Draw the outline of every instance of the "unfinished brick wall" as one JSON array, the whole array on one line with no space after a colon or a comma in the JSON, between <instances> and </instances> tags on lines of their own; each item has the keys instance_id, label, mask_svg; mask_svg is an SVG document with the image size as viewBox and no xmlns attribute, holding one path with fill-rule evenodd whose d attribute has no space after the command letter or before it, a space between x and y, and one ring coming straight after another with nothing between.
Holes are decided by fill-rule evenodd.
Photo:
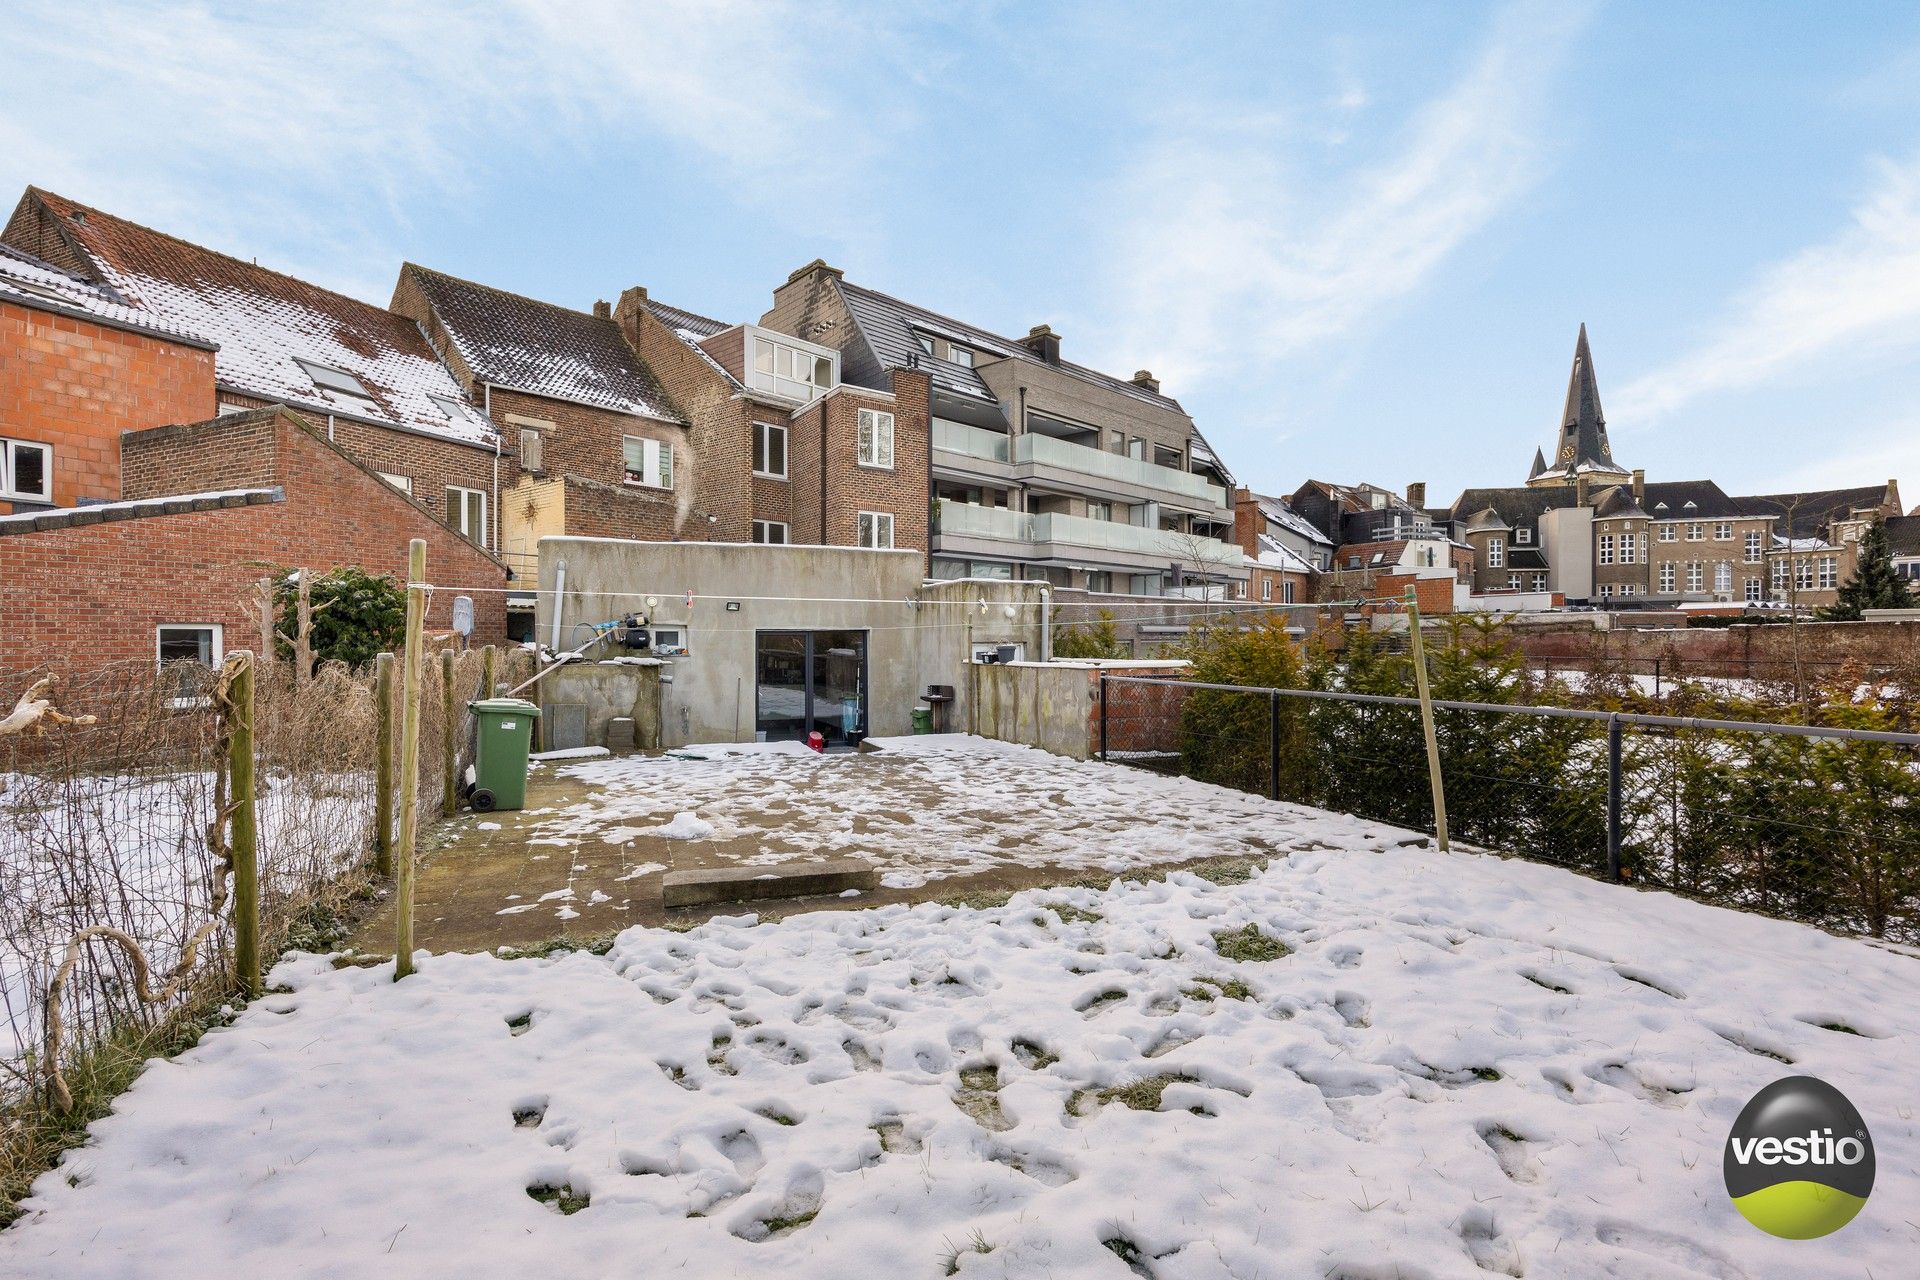
<instances>
[{"instance_id":1,"label":"unfinished brick wall","mask_svg":"<svg viewBox=\"0 0 1920 1280\"><path fill-rule=\"evenodd\" d=\"M121 495L119 437L126 431L211 417L215 411L214 352L205 348L7 302L0 304L0 436L49 444L53 451L53 504L71 507L82 499L111 500ZM13 508L0 499L0 515Z\"/></svg>"}]
</instances>

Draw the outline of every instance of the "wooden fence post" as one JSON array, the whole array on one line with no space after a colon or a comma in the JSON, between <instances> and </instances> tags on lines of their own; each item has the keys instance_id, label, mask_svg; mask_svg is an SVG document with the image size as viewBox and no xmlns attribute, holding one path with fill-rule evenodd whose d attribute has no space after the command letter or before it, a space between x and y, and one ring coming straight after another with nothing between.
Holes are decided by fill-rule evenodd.
<instances>
[{"instance_id":1,"label":"wooden fence post","mask_svg":"<svg viewBox=\"0 0 1920 1280\"><path fill-rule=\"evenodd\" d=\"M479 696L482 699L492 699L496 693L496 647L490 644L482 648L482 679Z\"/></svg>"},{"instance_id":2,"label":"wooden fence post","mask_svg":"<svg viewBox=\"0 0 1920 1280\"><path fill-rule=\"evenodd\" d=\"M395 981L413 972L414 862L417 842L420 693L425 603L426 541L414 538L410 544L407 592L408 598L402 686L399 816L395 862L397 931L396 936Z\"/></svg>"},{"instance_id":3,"label":"wooden fence post","mask_svg":"<svg viewBox=\"0 0 1920 1280\"><path fill-rule=\"evenodd\" d=\"M458 812L458 773L457 726L455 686L456 658L454 650L446 649L441 653L444 763L443 778L443 818L453 818Z\"/></svg>"},{"instance_id":4,"label":"wooden fence post","mask_svg":"<svg viewBox=\"0 0 1920 1280\"><path fill-rule=\"evenodd\" d=\"M1426 748L1435 821L1436 845L1444 853L1450 849L1443 779L1433 707L1425 661L1420 618L1415 591L1410 585L1406 597L1412 656Z\"/></svg>"},{"instance_id":5,"label":"wooden fence post","mask_svg":"<svg viewBox=\"0 0 1920 1280\"><path fill-rule=\"evenodd\" d=\"M243 651L234 653L235 664L228 692L228 762L230 818L229 847L233 865L234 904L233 908L236 975L243 992L250 998L259 996L262 990L259 924L259 897L254 745L254 706L255 660L253 654Z\"/></svg>"},{"instance_id":6,"label":"wooden fence post","mask_svg":"<svg viewBox=\"0 0 1920 1280\"><path fill-rule=\"evenodd\" d=\"M394 654L384 652L377 655L375 663L375 697L377 712L375 778L375 872L387 878L393 875L394 815L394 750L393 729L394 707Z\"/></svg>"},{"instance_id":7,"label":"wooden fence post","mask_svg":"<svg viewBox=\"0 0 1920 1280\"><path fill-rule=\"evenodd\" d=\"M312 617L310 575L308 569L302 568L297 572L297 602L296 631L294 647L294 681L296 690L304 687L312 675L311 624Z\"/></svg>"},{"instance_id":8,"label":"wooden fence post","mask_svg":"<svg viewBox=\"0 0 1920 1280\"><path fill-rule=\"evenodd\" d=\"M261 648L256 660L271 665L277 660L277 647L275 642L276 622L274 580L270 575L259 579L258 587L260 594L260 640Z\"/></svg>"}]
</instances>

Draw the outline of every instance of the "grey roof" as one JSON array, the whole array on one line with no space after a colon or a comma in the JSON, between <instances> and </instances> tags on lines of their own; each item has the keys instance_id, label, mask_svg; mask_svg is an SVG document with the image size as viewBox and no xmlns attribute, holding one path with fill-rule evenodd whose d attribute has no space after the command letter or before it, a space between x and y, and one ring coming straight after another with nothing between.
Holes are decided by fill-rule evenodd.
<instances>
[{"instance_id":1,"label":"grey roof","mask_svg":"<svg viewBox=\"0 0 1920 1280\"><path fill-rule=\"evenodd\" d=\"M1549 567L1544 551L1537 546L1514 546L1509 549L1507 557L1507 567L1514 570L1543 570Z\"/></svg>"},{"instance_id":2,"label":"grey roof","mask_svg":"<svg viewBox=\"0 0 1920 1280\"><path fill-rule=\"evenodd\" d=\"M1530 480L1539 477L1546 469L1546 465L1543 450L1536 446L1536 453L1528 476Z\"/></svg>"},{"instance_id":3,"label":"grey roof","mask_svg":"<svg viewBox=\"0 0 1920 1280\"><path fill-rule=\"evenodd\" d=\"M1255 500L1263 517L1270 522L1282 526L1306 540L1332 546L1331 539L1299 513L1293 510L1284 498L1255 494Z\"/></svg>"},{"instance_id":4,"label":"grey roof","mask_svg":"<svg viewBox=\"0 0 1920 1280\"><path fill-rule=\"evenodd\" d=\"M658 302L649 298L646 305L664 324L675 330L688 332L700 338L709 337L730 328L733 324Z\"/></svg>"},{"instance_id":5,"label":"grey roof","mask_svg":"<svg viewBox=\"0 0 1920 1280\"><path fill-rule=\"evenodd\" d=\"M1781 517L1775 527L1775 534L1785 537L1810 537L1816 535L1833 520L1846 518L1853 510L1878 507L1886 500L1886 485L1744 497L1733 500L1759 513Z\"/></svg>"},{"instance_id":6,"label":"grey roof","mask_svg":"<svg viewBox=\"0 0 1920 1280\"><path fill-rule=\"evenodd\" d=\"M411 264L405 265L476 378L494 385L668 421L680 421L652 375L634 353L613 320L485 286Z\"/></svg>"},{"instance_id":7,"label":"grey roof","mask_svg":"<svg viewBox=\"0 0 1920 1280\"><path fill-rule=\"evenodd\" d=\"M1920 556L1920 516L1892 516L1885 519L1884 526L1890 550L1895 556Z\"/></svg>"},{"instance_id":8,"label":"grey roof","mask_svg":"<svg viewBox=\"0 0 1920 1280\"><path fill-rule=\"evenodd\" d=\"M1750 499L1731 498L1712 480L1650 482L1645 485L1640 507L1654 520L1680 520L1698 518L1723 518L1765 516L1776 514L1771 510L1759 507Z\"/></svg>"},{"instance_id":9,"label":"grey roof","mask_svg":"<svg viewBox=\"0 0 1920 1280\"><path fill-rule=\"evenodd\" d=\"M1573 486L1555 486L1536 488L1518 487L1476 488L1464 490L1451 508L1454 521L1462 522L1483 511L1491 509L1510 526L1534 526L1546 511L1575 505L1576 491Z\"/></svg>"},{"instance_id":10,"label":"grey roof","mask_svg":"<svg viewBox=\"0 0 1920 1280\"><path fill-rule=\"evenodd\" d=\"M1015 358L1044 363L1036 354L1015 341L868 288L836 278L836 284L857 326L883 368L917 367L927 372L936 388L974 399L994 399L991 392L975 370L928 355L915 336L916 329L938 335L998 358ZM1185 414L1177 400L1135 383L1063 360L1056 368L1137 400Z\"/></svg>"},{"instance_id":11,"label":"grey roof","mask_svg":"<svg viewBox=\"0 0 1920 1280\"><path fill-rule=\"evenodd\" d=\"M1584 470L1624 474L1624 470L1612 458L1586 329L1582 323L1578 334L1565 403L1550 465L1534 472L1529 479L1542 475L1574 475ZM1570 460L1564 454L1569 445L1574 454ZM1549 461L1537 455L1536 462Z\"/></svg>"}]
</instances>

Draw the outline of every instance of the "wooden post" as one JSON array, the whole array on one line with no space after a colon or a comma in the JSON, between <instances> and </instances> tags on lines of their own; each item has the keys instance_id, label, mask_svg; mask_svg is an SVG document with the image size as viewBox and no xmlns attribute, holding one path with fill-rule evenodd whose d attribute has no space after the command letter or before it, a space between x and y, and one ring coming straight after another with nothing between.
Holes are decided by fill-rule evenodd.
<instances>
[{"instance_id":1,"label":"wooden post","mask_svg":"<svg viewBox=\"0 0 1920 1280\"><path fill-rule=\"evenodd\" d=\"M230 817L229 845L233 866L233 910L236 975L243 992L251 999L262 991L259 922L259 898L254 746L254 705L255 662L252 654L241 650L230 656L233 668L229 692L228 761Z\"/></svg>"},{"instance_id":2,"label":"wooden post","mask_svg":"<svg viewBox=\"0 0 1920 1280\"><path fill-rule=\"evenodd\" d=\"M407 594L408 598L402 688L398 839L395 853L396 921L395 981L413 972L414 862L417 844L420 695L425 604L426 542L421 538L410 542Z\"/></svg>"},{"instance_id":3,"label":"wooden post","mask_svg":"<svg viewBox=\"0 0 1920 1280\"><path fill-rule=\"evenodd\" d=\"M260 648L257 660L270 665L277 660L276 631L276 618L274 580L271 576L260 578L258 585L260 596Z\"/></svg>"},{"instance_id":4,"label":"wooden post","mask_svg":"<svg viewBox=\"0 0 1920 1280\"><path fill-rule=\"evenodd\" d=\"M456 656L453 650L446 649L441 655L443 718L443 818L455 817L458 810L458 766L456 698L455 689Z\"/></svg>"},{"instance_id":5,"label":"wooden post","mask_svg":"<svg viewBox=\"0 0 1920 1280\"><path fill-rule=\"evenodd\" d=\"M375 872L387 878L393 875L394 815L394 752L393 729L394 707L394 654L382 653L375 658L375 696L377 714L375 805Z\"/></svg>"},{"instance_id":6,"label":"wooden post","mask_svg":"<svg viewBox=\"0 0 1920 1280\"><path fill-rule=\"evenodd\" d=\"M294 683L296 689L303 688L312 676L311 627L312 614L309 571L304 567L297 571L297 616L294 649Z\"/></svg>"},{"instance_id":7,"label":"wooden post","mask_svg":"<svg viewBox=\"0 0 1920 1280\"><path fill-rule=\"evenodd\" d=\"M479 695L480 699L489 699L494 697L497 689L495 668L496 656L496 647L490 644L482 648L482 678Z\"/></svg>"},{"instance_id":8,"label":"wooden post","mask_svg":"<svg viewBox=\"0 0 1920 1280\"><path fill-rule=\"evenodd\" d=\"M1443 852L1450 850L1443 781L1434 714L1425 661L1420 619L1415 591L1409 586L1406 599L1413 662L1424 733L1434 813L1437 848Z\"/></svg>"}]
</instances>

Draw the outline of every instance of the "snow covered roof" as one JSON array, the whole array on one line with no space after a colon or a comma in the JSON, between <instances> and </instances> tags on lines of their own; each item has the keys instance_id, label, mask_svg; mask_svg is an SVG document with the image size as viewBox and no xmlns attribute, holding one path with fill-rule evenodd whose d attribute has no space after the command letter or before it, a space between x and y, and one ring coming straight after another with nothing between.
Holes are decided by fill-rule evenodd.
<instances>
[{"instance_id":1,"label":"snow covered roof","mask_svg":"<svg viewBox=\"0 0 1920 1280\"><path fill-rule=\"evenodd\" d=\"M1258 555L1246 557L1250 563L1273 569L1304 574L1313 573L1312 566L1295 552L1267 534L1260 534L1257 539L1261 549Z\"/></svg>"},{"instance_id":2,"label":"snow covered roof","mask_svg":"<svg viewBox=\"0 0 1920 1280\"><path fill-rule=\"evenodd\" d=\"M694 353L736 389L744 389L744 384L701 344L706 339L739 326L649 300L646 304L648 310Z\"/></svg>"},{"instance_id":3,"label":"snow covered roof","mask_svg":"<svg viewBox=\"0 0 1920 1280\"><path fill-rule=\"evenodd\" d=\"M9 229L31 222L129 307L158 322L217 342L216 377L221 385L242 393L322 413L349 417L476 444L492 444L495 433L481 416L463 410L464 392L413 322L382 308L127 221L36 188L29 188Z\"/></svg>"},{"instance_id":4,"label":"snow covered roof","mask_svg":"<svg viewBox=\"0 0 1920 1280\"><path fill-rule=\"evenodd\" d=\"M1297 512L1282 498L1265 495L1255 495L1256 502L1263 517L1271 523L1279 525L1308 541L1331 546L1332 542L1325 534Z\"/></svg>"},{"instance_id":5,"label":"snow covered roof","mask_svg":"<svg viewBox=\"0 0 1920 1280\"><path fill-rule=\"evenodd\" d=\"M214 350L218 344L176 323L129 306L109 290L56 267L12 246L0 244L0 299L35 308L91 317L113 326L148 333L193 346Z\"/></svg>"},{"instance_id":6,"label":"snow covered roof","mask_svg":"<svg viewBox=\"0 0 1920 1280\"><path fill-rule=\"evenodd\" d=\"M615 320L514 294L408 263L401 268L415 283L475 377L494 385L670 422L680 422L651 373L630 348Z\"/></svg>"}]
</instances>

